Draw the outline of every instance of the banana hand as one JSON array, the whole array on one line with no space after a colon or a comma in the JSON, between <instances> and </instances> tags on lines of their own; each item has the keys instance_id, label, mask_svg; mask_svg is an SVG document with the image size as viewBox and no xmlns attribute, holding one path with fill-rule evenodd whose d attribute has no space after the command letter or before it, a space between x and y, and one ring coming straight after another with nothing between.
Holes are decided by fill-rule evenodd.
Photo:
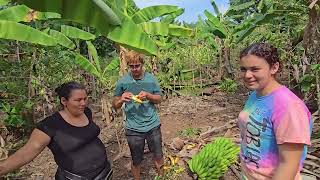
<instances>
[{"instance_id":1,"label":"banana hand","mask_svg":"<svg viewBox=\"0 0 320 180\"><path fill-rule=\"evenodd\" d=\"M139 99L137 95L133 96L132 95L132 100L136 103L142 103L144 102L140 99Z\"/></svg>"}]
</instances>

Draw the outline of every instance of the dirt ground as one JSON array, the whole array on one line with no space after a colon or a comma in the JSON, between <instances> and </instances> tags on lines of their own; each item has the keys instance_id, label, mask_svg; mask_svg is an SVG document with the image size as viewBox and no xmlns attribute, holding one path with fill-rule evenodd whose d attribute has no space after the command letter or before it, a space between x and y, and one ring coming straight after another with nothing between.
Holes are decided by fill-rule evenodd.
<instances>
[{"instance_id":1,"label":"dirt ground","mask_svg":"<svg viewBox=\"0 0 320 180\"><path fill-rule=\"evenodd\" d=\"M187 128L200 128L202 133L212 127L220 126L231 120L236 119L238 114L242 107L245 98L245 94L226 94L219 92L217 92L211 96L202 96L172 97L163 101L159 107L159 111L162 127L161 125L165 156L172 154L169 147L172 139L178 136L179 132L184 130ZM123 180L132 179L132 176L130 172L130 154L127 148L125 148L123 156L119 156L119 146L117 138L118 136L122 144L121 147L126 147L123 134L120 127L107 127L105 123L98 119L100 116L98 111L96 111L95 120L101 128L101 132L100 137L105 145L107 150L108 158L112 161L114 172L114 180ZM21 169L19 174L23 175L18 179L31 179L35 180L50 179L54 179L54 175L56 170L56 166L53 160L53 157L50 151L46 149L35 159L30 163L22 168ZM152 158L150 153L146 153L142 166L142 180L153 180L156 174L153 164ZM225 180L233 180L237 178L229 171L224 177ZM237 134L237 128L232 129L232 133ZM120 116L115 120L121 121ZM220 135L223 135L223 131Z\"/></svg>"}]
</instances>

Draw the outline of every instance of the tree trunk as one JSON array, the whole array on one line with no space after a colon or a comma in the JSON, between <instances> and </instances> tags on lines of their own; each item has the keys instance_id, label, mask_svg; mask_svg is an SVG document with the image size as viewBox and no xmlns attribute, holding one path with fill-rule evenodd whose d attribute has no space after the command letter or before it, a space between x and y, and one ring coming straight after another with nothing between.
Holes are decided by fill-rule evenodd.
<instances>
[{"instance_id":1,"label":"tree trunk","mask_svg":"<svg viewBox=\"0 0 320 180\"><path fill-rule=\"evenodd\" d=\"M303 42L303 46L305 50L305 52L310 64L312 65L316 64L320 64L320 50L319 52L320 46L320 30L319 32L320 26L320 13L317 9L313 2L316 2L318 6L319 4L320 6L320 1L310 1L310 6L308 6L312 9L309 11L309 21L305 29L304 33ZM320 112L320 105L319 101L320 101L319 89L317 89L317 93L318 109ZM315 74L317 79L316 82L317 86L319 86L319 76L318 78L319 74L317 71Z\"/></svg>"},{"instance_id":2,"label":"tree trunk","mask_svg":"<svg viewBox=\"0 0 320 180\"><path fill-rule=\"evenodd\" d=\"M224 46L223 51L224 59L223 57L224 61L224 66L226 70L228 77L230 77L228 76L232 77L233 73L232 67L230 61L230 48L228 46Z\"/></svg>"},{"instance_id":3,"label":"tree trunk","mask_svg":"<svg viewBox=\"0 0 320 180\"><path fill-rule=\"evenodd\" d=\"M114 119L112 112L112 107L109 101L107 100L109 99L106 94L102 95L101 100L102 117L102 120L106 121L106 125L109 126L110 124Z\"/></svg>"},{"instance_id":4,"label":"tree trunk","mask_svg":"<svg viewBox=\"0 0 320 180\"><path fill-rule=\"evenodd\" d=\"M317 95L318 105L317 103L318 107L318 118L320 118L320 76L319 78L320 74L319 72L316 72L316 81Z\"/></svg>"},{"instance_id":5,"label":"tree trunk","mask_svg":"<svg viewBox=\"0 0 320 180\"><path fill-rule=\"evenodd\" d=\"M217 80L220 81L224 74L224 70L223 57L223 49L221 41L221 39L217 38L216 39L216 43L217 43L219 47L221 47L219 51L219 58L218 65L219 67Z\"/></svg>"},{"instance_id":6,"label":"tree trunk","mask_svg":"<svg viewBox=\"0 0 320 180\"><path fill-rule=\"evenodd\" d=\"M120 67L119 74L121 78L124 74L128 73L127 72L127 64L126 60L125 55L127 51L127 49L123 48L125 47L119 46L119 53L120 63Z\"/></svg>"},{"instance_id":7,"label":"tree trunk","mask_svg":"<svg viewBox=\"0 0 320 180\"><path fill-rule=\"evenodd\" d=\"M16 54L17 60L20 64L21 61L20 58L20 54L19 41L16 41Z\"/></svg>"},{"instance_id":8,"label":"tree trunk","mask_svg":"<svg viewBox=\"0 0 320 180\"><path fill-rule=\"evenodd\" d=\"M156 75L158 72L157 61L156 56L152 56L151 64L152 66L152 71L153 75Z\"/></svg>"},{"instance_id":9,"label":"tree trunk","mask_svg":"<svg viewBox=\"0 0 320 180\"><path fill-rule=\"evenodd\" d=\"M31 100L32 97L35 96L35 90L32 85L33 77L32 73L33 71L33 67L35 63L36 65L36 54L37 50L35 47L33 51L32 58L30 68L29 76L28 87L28 100Z\"/></svg>"}]
</instances>

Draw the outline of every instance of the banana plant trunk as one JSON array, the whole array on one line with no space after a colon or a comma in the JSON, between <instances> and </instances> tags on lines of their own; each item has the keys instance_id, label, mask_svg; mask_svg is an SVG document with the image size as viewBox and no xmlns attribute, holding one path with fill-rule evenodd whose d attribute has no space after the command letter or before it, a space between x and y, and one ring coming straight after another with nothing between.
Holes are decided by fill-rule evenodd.
<instances>
[{"instance_id":1,"label":"banana plant trunk","mask_svg":"<svg viewBox=\"0 0 320 180\"><path fill-rule=\"evenodd\" d=\"M119 46L119 51L120 67L119 74L120 78L127 73L127 64L126 57L127 49L122 46ZM124 103L121 108L122 114L123 119L126 119L126 117L124 109Z\"/></svg>"},{"instance_id":2,"label":"banana plant trunk","mask_svg":"<svg viewBox=\"0 0 320 180\"><path fill-rule=\"evenodd\" d=\"M219 47L221 47L219 51L219 58L218 65L219 67L217 80L220 81L222 78L224 74L224 70L223 57L223 49L222 45L221 40L220 38L216 38L215 40Z\"/></svg>"},{"instance_id":3,"label":"banana plant trunk","mask_svg":"<svg viewBox=\"0 0 320 180\"><path fill-rule=\"evenodd\" d=\"M120 64L120 68L119 73L120 77L121 77L127 73L127 64L125 56L127 52L127 49L122 46L119 46L119 50Z\"/></svg>"},{"instance_id":4,"label":"banana plant trunk","mask_svg":"<svg viewBox=\"0 0 320 180\"><path fill-rule=\"evenodd\" d=\"M224 46L223 49L223 55L224 63L224 67L227 73L228 78L229 77L232 77L233 76L233 72L232 67L230 61L230 48L228 46Z\"/></svg>"},{"instance_id":5,"label":"banana plant trunk","mask_svg":"<svg viewBox=\"0 0 320 180\"><path fill-rule=\"evenodd\" d=\"M156 75L158 73L157 60L156 56L153 56L151 60L152 70L153 75Z\"/></svg>"},{"instance_id":6,"label":"banana plant trunk","mask_svg":"<svg viewBox=\"0 0 320 180\"><path fill-rule=\"evenodd\" d=\"M319 6L320 5L320 1L315 2L318 4L316 5L312 3L313 4L312 8L311 5L309 6L311 9L309 12L309 21L306 27L304 32L303 43L304 48L308 59L311 65L318 64L320 64L320 50L319 52L320 46L320 30L319 32L320 26L320 13L318 9L317 11L317 5L318 5ZM320 103L319 76L318 78L319 74L320 73L316 72L317 96L318 106L318 116L320 113Z\"/></svg>"},{"instance_id":7,"label":"banana plant trunk","mask_svg":"<svg viewBox=\"0 0 320 180\"><path fill-rule=\"evenodd\" d=\"M316 75L316 83L317 93L318 107L318 118L320 118L320 76L319 78L320 74L317 70Z\"/></svg>"},{"instance_id":8,"label":"banana plant trunk","mask_svg":"<svg viewBox=\"0 0 320 180\"><path fill-rule=\"evenodd\" d=\"M108 127L114 119L112 111L112 107L110 102L107 100L110 99L106 94L103 94L101 98L101 104L102 114L102 118L106 123Z\"/></svg>"},{"instance_id":9,"label":"banana plant trunk","mask_svg":"<svg viewBox=\"0 0 320 180\"><path fill-rule=\"evenodd\" d=\"M34 87L32 86L33 76L32 72L33 72L32 70L34 67L33 68L34 64L38 63L36 62L37 58L36 60L36 54L37 50L35 47L33 51L32 58L30 68L29 76L28 87L28 100L32 100L30 99L35 96L36 93Z\"/></svg>"}]
</instances>

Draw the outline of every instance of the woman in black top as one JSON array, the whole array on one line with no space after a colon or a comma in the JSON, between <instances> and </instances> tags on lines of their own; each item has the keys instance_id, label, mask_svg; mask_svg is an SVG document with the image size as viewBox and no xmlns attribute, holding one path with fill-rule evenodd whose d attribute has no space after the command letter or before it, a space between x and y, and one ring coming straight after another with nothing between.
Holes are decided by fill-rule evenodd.
<instances>
[{"instance_id":1,"label":"woman in black top","mask_svg":"<svg viewBox=\"0 0 320 180\"><path fill-rule=\"evenodd\" d=\"M62 85L55 90L59 96L63 109L44 119L33 131L29 140L26 145L25 145L6 160L0 163L0 176L16 169L28 163L41 153L46 146L50 149L54 156L55 161L58 165L58 169L55 178L57 180L63 180L67 179L76 180L94 180L111 179L112 171L106 153L105 146L98 137L100 129L92 120L92 111L87 106L87 96L85 88L81 85L75 82L70 82Z\"/></svg>"}]
</instances>

